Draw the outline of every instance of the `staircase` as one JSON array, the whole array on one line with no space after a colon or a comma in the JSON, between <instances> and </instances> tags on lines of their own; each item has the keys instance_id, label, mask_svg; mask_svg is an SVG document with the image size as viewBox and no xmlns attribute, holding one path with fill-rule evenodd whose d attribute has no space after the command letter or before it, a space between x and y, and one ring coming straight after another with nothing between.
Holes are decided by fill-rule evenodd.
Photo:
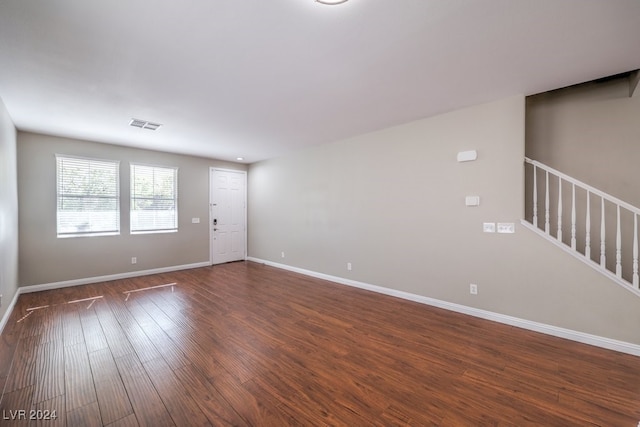
<instances>
[{"instance_id":1,"label":"staircase","mask_svg":"<svg viewBox=\"0 0 640 427\"><path fill-rule=\"evenodd\" d=\"M525 201L525 218L522 224L529 228L634 293L640 297L638 225L639 209L627 203L537 161L525 157Z\"/></svg>"}]
</instances>

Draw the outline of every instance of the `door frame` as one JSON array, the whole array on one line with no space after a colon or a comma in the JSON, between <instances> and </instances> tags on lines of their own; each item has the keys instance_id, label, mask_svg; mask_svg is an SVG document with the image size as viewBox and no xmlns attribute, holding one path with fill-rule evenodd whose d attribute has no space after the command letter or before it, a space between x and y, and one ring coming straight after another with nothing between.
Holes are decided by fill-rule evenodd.
<instances>
[{"instance_id":1,"label":"door frame","mask_svg":"<svg viewBox=\"0 0 640 427\"><path fill-rule=\"evenodd\" d=\"M209 239L209 264L214 266L213 261L214 254L213 247L213 229L212 225L213 219L213 178L215 171L239 173L244 175L244 193L243 197L244 209L244 222L243 226L244 230L244 255L243 260L247 260L248 246L248 235L247 228L248 214L247 216L248 208L247 210L248 176L247 171L224 168L216 167L209 167L209 217L208 221Z\"/></svg>"}]
</instances>

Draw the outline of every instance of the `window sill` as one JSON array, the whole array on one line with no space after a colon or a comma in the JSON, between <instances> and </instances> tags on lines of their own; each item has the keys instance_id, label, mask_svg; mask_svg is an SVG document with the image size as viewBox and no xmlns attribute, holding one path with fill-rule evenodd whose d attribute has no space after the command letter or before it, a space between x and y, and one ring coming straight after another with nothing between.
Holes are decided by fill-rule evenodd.
<instances>
[{"instance_id":1,"label":"window sill","mask_svg":"<svg viewBox=\"0 0 640 427\"><path fill-rule=\"evenodd\" d=\"M96 237L111 236L115 236L120 235L120 234L119 230L118 232L109 232L87 233L79 233L61 234L57 234L57 238L65 239L69 238L86 237Z\"/></svg>"},{"instance_id":2,"label":"window sill","mask_svg":"<svg viewBox=\"0 0 640 427\"><path fill-rule=\"evenodd\" d=\"M176 229L172 229L170 230L158 230L138 231L133 231L129 233L132 235L136 235L157 234L176 233L179 231Z\"/></svg>"}]
</instances>

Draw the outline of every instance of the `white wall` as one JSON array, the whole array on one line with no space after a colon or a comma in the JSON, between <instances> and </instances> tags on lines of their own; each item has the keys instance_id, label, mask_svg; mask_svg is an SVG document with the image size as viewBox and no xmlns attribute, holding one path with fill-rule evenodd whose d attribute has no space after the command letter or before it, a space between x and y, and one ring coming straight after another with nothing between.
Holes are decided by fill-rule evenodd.
<instances>
[{"instance_id":1,"label":"white wall","mask_svg":"<svg viewBox=\"0 0 640 427\"><path fill-rule=\"evenodd\" d=\"M4 316L10 303L17 292L18 284L18 210L17 187L16 156L16 130L1 98L0 100L0 292L3 296L0 308L0 320Z\"/></svg>"},{"instance_id":2,"label":"white wall","mask_svg":"<svg viewBox=\"0 0 640 427\"><path fill-rule=\"evenodd\" d=\"M314 271L582 332L639 344L640 300L518 224L523 215L524 196L523 167L525 128L525 98L519 96L434 117L302 151L292 155L251 165L249 171L249 256ZM482 222L512 222L516 224L516 235L482 233ZM479 160L469 163L456 163L457 151L478 149ZM471 209L463 204L465 195L480 195L482 205ZM469 295L469 283L479 284L479 296ZM353 271L347 271L346 262L352 262Z\"/></svg>"}]
</instances>

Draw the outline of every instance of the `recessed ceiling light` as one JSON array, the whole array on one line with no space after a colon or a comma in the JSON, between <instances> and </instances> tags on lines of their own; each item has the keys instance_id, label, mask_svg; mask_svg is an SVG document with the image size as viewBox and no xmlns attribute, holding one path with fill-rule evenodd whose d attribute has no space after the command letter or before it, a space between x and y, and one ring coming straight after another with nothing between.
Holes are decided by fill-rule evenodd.
<instances>
[{"instance_id":1,"label":"recessed ceiling light","mask_svg":"<svg viewBox=\"0 0 640 427\"><path fill-rule=\"evenodd\" d=\"M315 0L316 2L327 5L337 5L343 3L344 3L349 0Z\"/></svg>"},{"instance_id":2,"label":"recessed ceiling light","mask_svg":"<svg viewBox=\"0 0 640 427\"><path fill-rule=\"evenodd\" d=\"M238 162L239 161L243 161L245 159L242 157L237 157Z\"/></svg>"}]
</instances>

